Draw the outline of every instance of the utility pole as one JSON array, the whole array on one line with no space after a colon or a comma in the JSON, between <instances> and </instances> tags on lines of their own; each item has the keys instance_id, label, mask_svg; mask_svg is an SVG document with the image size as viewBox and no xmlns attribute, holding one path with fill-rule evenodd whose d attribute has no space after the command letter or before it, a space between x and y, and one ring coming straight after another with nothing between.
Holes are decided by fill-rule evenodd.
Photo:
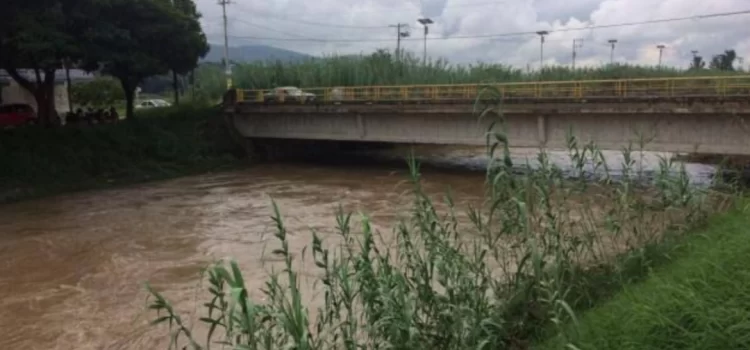
<instances>
[{"instance_id":1,"label":"utility pole","mask_svg":"<svg viewBox=\"0 0 750 350\"><path fill-rule=\"evenodd\" d=\"M539 31L535 32L540 36L540 75L543 68L543 60L544 54L543 56L544 51L543 50L545 39L545 35L547 35L550 33L547 31Z\"/></svg>"},{"instance_id":2,"label":"utility pole","mask_svg":"<svg viewBox=\"0 0 750 350\"><path fill-rule=\"evenodd\" d=\"M572 69L575 70L576 65L577 49L582 47L583 45L583 41L582 37L577 39L573 39L572 62Z\"/></svg>"},{"instance_id":3,"label":"utility pole","mask_svg":"<svg viewBox=\"0 0 750 350\"><path fill-rule=\"evenodd\" d=\"M663 50L666 46L662 44L656 46L659 50L659 56L658 67L661 68L662 62L662 58Z\"/></svg>"},{"instance_id":4,"label":"utility pole","mask_svg":"<svg viewBox=\"0 0 750 350\"><path fill-rule=\"evenodd\" d=\"M608 44L609 42L611 46L610 59L610 65L613 65L614 61L614 52L616 43L618 42L617 39L612 39L608 40Z\"/></svg>"},{"instance_id":5,"label":"utility pole","mask_svg":"<svg viewBox=\"0 0 750 350\"><path fill-rule=\"evenodd\" d=\"M226 80L226 84L227 90L232 89L232 73L229 58L228 33L228 28L227 30L228 23L227 18L226 7L230 2L230 0L218 0L218 4L222 7L223 16L224 44L224 61Z\"/></svg>"},{"instance_id":6,"label":"utility pole","mask_svg":"<svg viewBox=\"0 0 750 350\"><path fill-rule=\"evenodd\" d=\"M407 27L408 25L403 23L399 23L395 25L389 25L389 27L398 29L397 30L397 38L396 57L399 62L401 58L401 54L400 43L402 38L406 38L410 36L409 32L403 31L402 32L402 27Z\"/></svg>"}]
</instances>

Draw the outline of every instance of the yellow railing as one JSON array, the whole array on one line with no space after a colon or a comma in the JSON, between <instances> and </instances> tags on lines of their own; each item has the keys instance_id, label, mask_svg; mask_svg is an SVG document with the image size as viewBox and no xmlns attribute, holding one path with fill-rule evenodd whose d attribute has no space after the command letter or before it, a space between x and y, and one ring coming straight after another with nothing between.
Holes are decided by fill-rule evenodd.
<instances>
[{"instance_id":1,"label":"yellow railing","mask_svg":"<svg viewBox=\"0 0 750 350\"><path fill-rule=\"evenodd\" d=\"M318 88L300 88L305 94L301 96L288 95L267 89L237 90L237 102L264 102L271 101L287 103L304 103L312 100L326 102L348 102L425 101L450 101L475 100L483 90L485 98L499 98L503 100L522 99L558 99L645 98L707 96L705 97L750 96L750 74L724 77L695 77L673 78L608 80L527 82L513 83L483 84L427 85L330 87Z\"/></svg>"}]
</instances>

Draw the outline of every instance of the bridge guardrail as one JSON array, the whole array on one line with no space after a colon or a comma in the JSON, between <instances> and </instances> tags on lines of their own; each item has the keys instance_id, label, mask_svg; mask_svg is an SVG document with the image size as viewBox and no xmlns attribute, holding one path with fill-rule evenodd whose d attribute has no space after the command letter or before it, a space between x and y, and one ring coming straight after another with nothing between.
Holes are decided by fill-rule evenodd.
<instances>
[{"instance_id":1,"label":"bridge guardrail","mask_svg":"<svg viewBox=\"0 0 750 350\"><path fill-rule=\"evenodd\" d=\"M489 88L493 92L488 92L487 97L498 97L503 100L522 99L563 99L632 98L663 98L700 96L709 97L750 96L750 75L722 77L696 77L606 80L522 82L489 84L421 85L383 86L362 86L310 88L301 88L305 92L315 94L315 100L319 102L359 102L366 103L406 101L463 101L476 99L484 88ZM253 103L264 103L272 90L266 89L237 90L236 102ZM273 99L277 103L292 103L309 102L307 98L282 97Z\"/></svg>"}]
</instances>

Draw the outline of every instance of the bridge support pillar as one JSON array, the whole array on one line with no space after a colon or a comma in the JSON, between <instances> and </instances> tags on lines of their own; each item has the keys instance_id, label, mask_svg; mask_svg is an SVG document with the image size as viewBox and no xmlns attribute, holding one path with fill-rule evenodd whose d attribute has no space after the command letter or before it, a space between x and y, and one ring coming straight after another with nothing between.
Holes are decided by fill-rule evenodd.
<instances>
[{"instance_id":1,"label":"bridge support pillar","mask_svg":"<svg viewBox=\"0 0 750 350\"><path fill-rule=\"evenodd\" d=\"M547 127L547 115L539 115L537 118L537 134L538 142L540 147L545 147L547 142L547 134L548 136Z\"/></svg>"}]
</instances>

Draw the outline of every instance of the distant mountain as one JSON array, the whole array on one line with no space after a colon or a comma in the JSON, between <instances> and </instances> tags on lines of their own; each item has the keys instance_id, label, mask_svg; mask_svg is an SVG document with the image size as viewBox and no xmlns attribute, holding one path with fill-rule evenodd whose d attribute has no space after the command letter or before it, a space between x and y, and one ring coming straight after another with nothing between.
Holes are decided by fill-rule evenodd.
<instances>
[{"instance_id":1,"label":"distant mountain","mask_svg":"<svg viewBox=\"0 0 750 350\"><path fill-rule=\"evenodd\" d=\"M246 46L229 47L229 53L230 61L245 62L273 60L290 61L298 61L307 59L312 57L312 56L288 50L262 45L250 45ZM211 44L209 52L203 60L203 62L222 62L224 55L223 46Z\"/></svg>"}]
</instances>

